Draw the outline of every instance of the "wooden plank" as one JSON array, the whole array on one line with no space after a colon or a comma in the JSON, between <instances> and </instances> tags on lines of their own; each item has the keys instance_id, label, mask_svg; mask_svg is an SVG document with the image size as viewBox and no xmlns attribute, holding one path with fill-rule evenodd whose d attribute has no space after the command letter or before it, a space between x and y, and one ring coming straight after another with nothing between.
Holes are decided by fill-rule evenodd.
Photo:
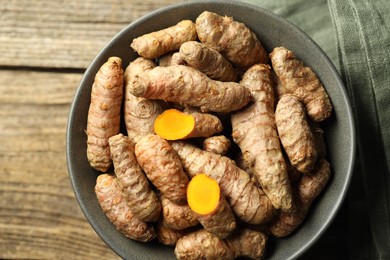
<instances>
[{"instance_id":1,"label":"wooden plank","mask_svg":"<svg viewBox=\"0 0 390 260\"><path fill-rule=\"evenodd\" d=\"M121 259L106 247L102 242L95 238L96 234L93 236L81 228L66 229L65 233L63 228L59 226L56 228L40 228L8 224L2 224L0 227L5 242L0 244L1 253L2 259L74 259L78 260L93 259Z\"/></svg>"},{"instance_id":2,"label":"wooden plank","mask_svg":"<svg viewBox=\"0 0 390 260\"><path fill-rule=\"evenodd\" d=\"M76 200L69 180L66 163L65 144L65 133L70 105L78 83L83 75L78 73L64 73L0 70L0 77L0 217L0 259L120 259L117 255L98 237L83 215Z\"/></svg>"},{"instance_id":3,"label":"wooden plank","mask_svg":"<svg viewBox=\"0 0 390 260\"><path fill-rule=\"evenodd\" d=\"M101 1L87 0L83 1L73 0L64 1L40 0L19 0L17 1L1 1L0 8L0 66L13 66L69 68L86 68L97 54L115 34L133 21L149 12L168 5L184 1L166 0L157 1L145 0L117 0Z\"/></svg>"}]
</instances>

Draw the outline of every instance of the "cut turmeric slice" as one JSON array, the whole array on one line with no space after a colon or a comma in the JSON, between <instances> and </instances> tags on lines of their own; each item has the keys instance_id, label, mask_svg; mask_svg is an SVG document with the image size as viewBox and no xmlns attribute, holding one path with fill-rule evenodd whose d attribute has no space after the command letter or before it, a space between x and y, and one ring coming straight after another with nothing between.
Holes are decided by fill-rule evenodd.
<instances>
[{"instance_id":1,"label":"cut turmeric slice","mask_svg":"<svg viewBox=\"0 0 390 260\"><path fill-rule=\"evenodd\" d=\"M188 134L192 132L195 126L195 120L193 116L187 114L175 109L168 109L161 114L157 117L154 123L154 130L156 134L163 138L167 140L176 140L185 138Z\"/></svg>"},{"instance_id":2,"label":"cut turmeric slice","mask_svg":"<svg viewBox=\"0 0 390 260\"><path fill-rule=\"evenodd\" d=\"M206 215L211 213L217 208L220 197L220 187L216 181L205 174L201 173L191 179L187 188L187 200L189 205L192 210L198 214L202 215Z\"/></svg>"},{"instance_id":3,"label":"cut turmeric slice","mask_svg":"<svg viewBox=\"0 0 390 260\"><path fill-rule=\"evenodd\" d=\"M236 228L236 223L234 215L228 203L221 193L221 191L218 182L205 174L201 173L192 178L187 188L187 200L190 207L198 216L198 220L205 230L223 239L227 238Z\"/></svg>"},{"instance_id":4,"label":"cut turmeric slice","mask_svg":"<svg viewBox=\"0 0 390 260\"><path fill-rule=\"evenodd\" d=\"M169 140L177 140L189 138L200 137L209 137L223 130L222 122L215 116L211 114L196 112L192 111L188 113L186 112L182 112L176 109L167 109L157 117L154 123L154 132L162 138Z\"/></svg>"}]
</instances>

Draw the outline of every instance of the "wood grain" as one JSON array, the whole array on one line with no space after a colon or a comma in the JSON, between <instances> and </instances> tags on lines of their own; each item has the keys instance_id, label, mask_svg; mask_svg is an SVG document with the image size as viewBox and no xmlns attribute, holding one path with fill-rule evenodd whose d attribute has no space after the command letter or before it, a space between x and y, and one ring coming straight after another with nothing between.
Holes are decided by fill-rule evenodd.
<instances>
[{"instance_id":1,"label":"wood grain","mask_svg":"<svg viewBox=\"0 0 390 260\"><path fill-rule=\"evenodd\" d=\"M98 1L88 0L84 1L72 0L63 1L59 0L54 1L48 0L29 0L7 1L1 0L0 7L0 54L0 65L7 66L17 66L55 68L86 68L99 51L106 45L111 38L131 22L149 12L167 5L184 1L164 0L159 1L141 0L118 0Z\"/></svg>"},{"instance_id":2,"label":"wood grain","mask_svg":"<svg viewBox=\"0 0 390 260\"><path fill-rule=\"evenodd\" d=\"M100 1L25 0L7 1L0 0L0 198L0 259L120 259L117 255L99 238L83 215L73 193L67 171L65 139L69 109L78 84L85 69L103 46L124 27L141 16L156 9L177 2L172 0L154 1L145 0L123 1L116 0Z\"/></svg>"},{"instance_id":3,"label":"wood grain","mask_svg":"<svg viewBox=\"0 0 390 260\"><path fill-rule=\"evenodd\" d=\"M63 73L1 70L0 75L0 185L0 258L49 259L89 259L101 257L113 259L118 258L102 241L96 234L86 220L77 203L70 184L66 166L65 143L65 134L68 114L73 95L82 74L76 73Z\"/></svg>"}]
</instances>

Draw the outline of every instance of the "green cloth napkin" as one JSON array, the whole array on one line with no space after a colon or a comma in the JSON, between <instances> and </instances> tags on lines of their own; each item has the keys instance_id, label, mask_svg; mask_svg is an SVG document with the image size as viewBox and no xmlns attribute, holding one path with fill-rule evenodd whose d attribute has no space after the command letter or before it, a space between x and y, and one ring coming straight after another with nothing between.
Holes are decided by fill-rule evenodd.
<instances>
[{"instance_id":1,"label":"green cloth napkin","mask_svg":"<svg viewBox=\"0 0 390 260\"><path fill-rule=\"evenodd\" d=\"M312 0L308 1L302 0L244 0L241 2L246 2L270 10L279 15L285 18L296 25L311 37L324 51L332 61L336 68L338 68L338 55L336 45L336 36L334 32L328 7L327 0Z\"/></svg>"},{"instance_id":2,"label":"green cloth napkin","mask_svg":"<svg viewBox=\"0 0 390 260\"><path fill-rule=\"evenodd\" d=\"M340 62L340 70L349 94L354 113L357 133L357 161L349 195L350 214L349 219L349 231L350 259L390 259L390 130L390 15L390 2L386 0L329 0L329 8L336 34L338 54ZM366 233L360 232L359 229L363 229Z\"/></svg>"},{"instance_id":3,"label":"green cloth napkin","mask_svg":"<svg viewBox=\"0 0 390 260\"><path fill-rule=\"evenodd\" d=\"M354 114L357 134L357 154L353 177L347 197L338 215L324 235L301 259L390 259L390 100L390 0L314 0L310 1L300 0L247 0L246 2L268 9L280 15L295 24L309 35L327 54L339 71L347 89Z\"/></svg>"}]
</instances>

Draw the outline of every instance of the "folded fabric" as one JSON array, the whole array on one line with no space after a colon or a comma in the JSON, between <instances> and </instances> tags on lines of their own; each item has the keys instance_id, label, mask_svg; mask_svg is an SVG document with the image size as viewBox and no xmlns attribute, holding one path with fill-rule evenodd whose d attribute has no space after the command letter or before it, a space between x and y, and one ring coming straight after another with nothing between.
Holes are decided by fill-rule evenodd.
<instances>
[{"instance_id":1,"label":"folded fabric","mask_svg":"<svg viewBox=\"0 0 390 260\"><path fill-rule=\"evenodd\" d=\"M357 133L357 162L349 194L350 216L349 236L350 240L350 259L390 259L390 130L390 15L390 4L388 0L363 1L359 0L329 0L329 7L336 34L338 52L340 63L340 70L349 94L354 114ZM369 234L363 234L364 230L369 230ZM368 227L364 227L365 223L369 223Z\"/></svg>"},{"instance_id":2,"label":"folded fabric","mask_svg":"<svg viewBox=\"0 0 390 260\"><path fill-rule=\"evenodd\" d=\"M309 1L301 0L265 0L261 1L257 0L245 0L243 1L269 10L279 15L296 25L312 38L324 51L331 60L337 69L339 65L336 44L336 37L332 23L328 7L327 0L313 0Z\"/></svg>"}]
</instances>

